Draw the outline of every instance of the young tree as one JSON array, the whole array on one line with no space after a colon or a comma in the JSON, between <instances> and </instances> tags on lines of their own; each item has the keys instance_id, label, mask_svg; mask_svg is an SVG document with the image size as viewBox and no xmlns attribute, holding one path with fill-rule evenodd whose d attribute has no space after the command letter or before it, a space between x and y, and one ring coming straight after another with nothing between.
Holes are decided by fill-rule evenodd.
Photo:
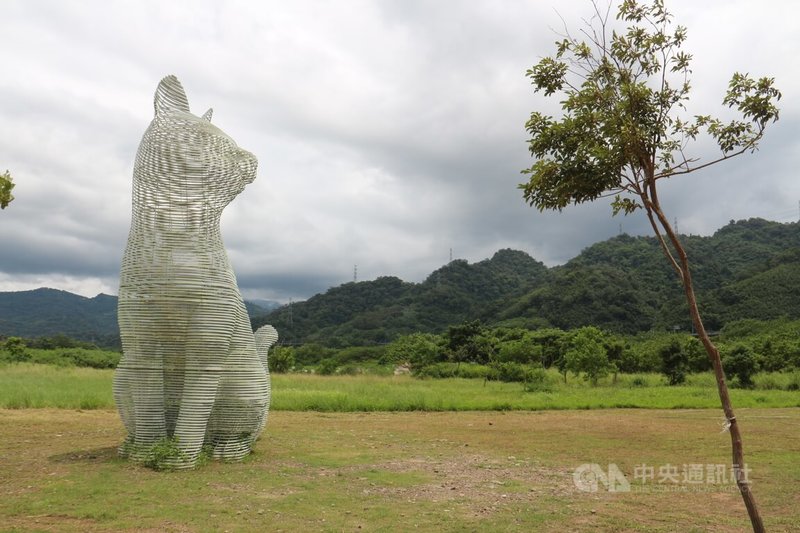
<instances>
[{"instance_id":1,"label":"young tree","mask_svg":"<svg viewBox=\"0 0 800 533\"><path fill-rule=\"evenodd\" d=\"M660 204L657 186L662 179L687 174L755 150L768 124L778 119L777 101L781 95L770 78L753 79L747 74L734 73L722 104L739 111L741 119L728 122L706 115L687 119L680 116L689 97L690 54L680 50L687 36L685 27L674 26L662 0L653 0L649 5L635 0L622 0L616 18L629 25L624 31L611 31L610 9L604 14L595 3L595 16L577 38L568 34L558 43L555 56L543 58L527 72L535 89L549 96L563 92L561 119L534 111L525 126L530 134L529 148L536 161L525 173L529 181L520 185L526 201L540 210L560 210L567 206L613 195L613 214L643 210L667 259L682 283L695 329L713 365L721 402L731 434L733 464L744 465L741 435L729 396L718 350L709 338L699 313L686 251ZM688 145L704 131L718 144L720 155L704 162L687 154ZM751 489L745 478L738 476L737 482L755 532L764 529Z\"/></svg>"},{"instance_id":2,"label":"young tree","mask_svg":"<svg viewBox=\"0 0 800 533\"><path fill-rule=\"evenodd\" d=\"M401 335L388 345L386 352L387 359L395 363L407 363L415 370L425 367L439 360L442 351L440 345L440 338L435 334L417 332L407 335Z\"/></svg>"},{"instance_id":3,"label":"young tree","mask_svg":"<svg viewBox=\"0 0 800 533\"><path fill-rule=\"evenodd\" d=\"M15 185L11 176L7 169L4 173L0 174L0 209L5 209L14 198L11 192Z\"/></svg>"},{"instance_id":4,"label":"young tree","mask_svg":"<svg viewBox=\"0 0 800 533\"><path fill-rule=\"evenodd\" d=\"M492 333L484 328L479 320L465 322L459 325L449 327L445 339L445 348L449 358L456 363L467 362L486 364L493 358L496 351L495 346L497 340L493 337Z\"/></svg>"},{"instance_id":5,"label":"young tree","mask_svg":"<svg viewBox=\"0 0 800 533\"><path fill-rule=\"evenodd\" d=\"M609 361L605 343L606 339L602 331L593 326L587 326L578 329L571 333L567 341L567 345L564 355L564 363L565 369L571 371L577 375L583 372L592 385L596 385L599 379L608 375L616 367Z\"/></svg>"}]
</instances>

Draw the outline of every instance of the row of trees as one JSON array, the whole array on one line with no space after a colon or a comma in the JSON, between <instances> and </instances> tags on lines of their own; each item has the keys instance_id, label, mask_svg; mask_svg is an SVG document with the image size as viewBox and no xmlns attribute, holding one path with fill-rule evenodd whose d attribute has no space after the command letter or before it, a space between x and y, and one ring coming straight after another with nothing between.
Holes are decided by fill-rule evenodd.
<instances>
[{"instance_id":1,"label":"row of trees","mask_svg":"<svg viewBox=\"0 0 800 533\"><path fill-rule=\"evenodd\" d=\"M449 327L444 334L416 333L399 336L388 345L337 349L314 344L276 347L270 355L270 367L275 373L313 367L315 372L323 374L354 372L367 364L406 366L415 374L433 376L450 375L442 372L442 365L455 365L457 375L474 375L474 365L487 366L487 370L477 375L524 382L530 370L556 368L567 382L570 376L579 376L594 384L605 377L619 373L663 372L670 384L683 384L688 374L709 371L711 364L699 339L685 333L650 333L634 335L621 335L590 326L568 330L545 328L533 330L517 327L489 327L476 320ZM719 338L724 360L729 373L743 387L752 386L752 376L759 371L788 371L800 369L800 321L779 320L766 322L747 320L734 323L723 329Z\"/></svg>"},{"instance_id":2,"label":"row of trees","mask_svg":"<svg viewBox=\"0 0 800 533\"><path fill-rule=\"evenodd\" d=\"M652 334L629 337L612 334L593 326L582 327L569 331L552 328L531 331L520 328L486 328L476 321L451 327L445 335L418 333L399 337L387 347L385 358L400 363L405 363L418 373L428 366L443 362L464 362L496 366L512 364L557 368L567 381L569 374L581 376L595 384L602 378L615 373L663 372L671 384L684 383L687 373L709 371L711 364L699 340L687 334ZM800 343L779 342L761 337L723 345L724 358L730 373L737 378L741 386L752 386L752 375L761 369L773 371L800 368Z\"/></svg>"},{"instance_id":3,"label":"row of trees","mask_svg":"<svg viewBox=\"0 0 800 533\"><path fill-rule=\"evenodd\" d=\"M333 348L311 343L298 346L277 346L270 352L270 370L279 373L308 368L319 374L354 373L371 366L385 371L394 366L408 366L413 373L434 377L444 375L442 364L456 365L459 375L473 375L475 370L461 363L489 367L476 375L523 382L532 368L556 368L566 379L579 375L594 383L607 376L622 373L662 372L671 384L682 384L688 374L709 371L710 362L699 340L685 333L649 333L633 335L622 335L591 326L567 330L555 328L488 327L477 320L450 326L444 334L416 333L398 336L390 344ZM723 328L719 338L726 370L742 386L752 386L752 375L759 371L790 371L800 368L800 321L784 320L767 321L745 320L734 322ZM118 352L100 350L91 343L75 340L63 335L25 339L17 337L0 338L0 359L9 362L37 362L108 368L113 366L120 356Z\"/></svg>"}]
</instances>

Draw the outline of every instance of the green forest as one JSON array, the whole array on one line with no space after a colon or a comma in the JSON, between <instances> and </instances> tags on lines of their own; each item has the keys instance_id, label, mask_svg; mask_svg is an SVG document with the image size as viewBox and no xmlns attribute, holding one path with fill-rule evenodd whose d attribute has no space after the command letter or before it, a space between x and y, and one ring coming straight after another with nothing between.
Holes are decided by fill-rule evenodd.
<instances>
[{"instance_id":1,"label":"green forest","mask_svg":"<svg viewBox=\"0 0 800 533\"><path fill-rule=\"evenodd\" d=\"M457 259L430 274L422 283L407 283L395 277L382 277L377 280L343 284L304 301L285 306L266 315L253 317L254 328L269 323L277 328L285 345L313 343L332 348L386 344L399 336L418 332L443 334L452 326L476 320L493 327L517 327L531 330L554 328L568 330L591 325L616 334L633 335L650 331L675 331L691 333L691 324L681 287L654 238L620 235L588 247L566 264L550 268L521 251L500 250L490 259L471 264ZM693 265L693 273L706 328L718 332L727 324L745 319L764 320L800 318L800 234L797 223L784 224L760 219L731 222L709 237L682 235Z\"/></svg>"}]
</instances>

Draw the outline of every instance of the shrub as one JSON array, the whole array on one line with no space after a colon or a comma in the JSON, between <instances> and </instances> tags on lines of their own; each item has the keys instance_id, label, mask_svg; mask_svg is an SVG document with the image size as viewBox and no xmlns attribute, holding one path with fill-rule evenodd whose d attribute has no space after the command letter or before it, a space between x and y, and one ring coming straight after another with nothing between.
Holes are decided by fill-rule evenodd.
<instances>
[{"instance_id":1,"label":"shrub","mask_svg":"<svg viewBox=\"0 0 800 533\"><path fill-rule=\"evenodd\" d=\"M687 339L684 345L684 351L686 352L687 360L688 370L695 373L708 371L712 369L712 364L710 359L701 342L697 338L691 337Z\"/></svg>"},{"instance_id":2,"label":"shrub","mask_svg":"<svg viewBox=\"0 0 800 533\"><path fill-rule=\"evenodd\" d=\"M525 382L526 370L522 364L514 362L501 362L499 363L494 363L489 367L493 370L489 375L490 379L495 379L504 382Z\"/></svg>"},{"instance_id":3,"label":"shrub","mask_svg":"<svg viewBox=\"0 0 800 533\"><path fill-rule=\"evenodd\" d=\"M510 362L523 364L541 361L542 354L542 347L533 343L528 337L504 341L500 343L496 356L496 360L502 362Z\"/></svg>"},{"instance_id":4,"label":"shrub","mask_svg":"<svg viewBox=\"0 0 800 533\"><path fill-rule=\"evenodd\" d=\"M310 365L317 364L326 359L333 358L337 352L330 348L324 347L318 344L310 343L294 348L294 353L297 364L304 365Z\"/></svg>"},{"instance_id":5,"label":"shrub","mask_svg":"<svg viewBox=\"0 0 800 533\"><path fill-rule=\"evenodd\" d=\"M758 363L756 358L752 351L746 345L737 345L727 354L722 358L723 366L727 373L735 376L738 380L740 386L744 388L751 388L753 385L753 376L758 370Z\"/></svg>"},{"instance_id":6,"label":"shrub","mask_svg":"<svg viewBox=\"0 0 800 533\"><path fill-rule=\"evenodd\" d=\"M491 372L491 368L483 365L464 363L457 363L441 362L426 366L418 369L414 369L413 375L422 378L454 378L456 377L470 379L490 379Z\"/></svg>"},{"instance_id":7,"label":"shrub","mask_svg":"<svg viewBox=\"0 0 800 533\"><path fill-rule=\"evenodd\" d=\"M148 452L143 464L147 467L160 471L174 469L176 464L184 460L184 455L178 446L178 437L164 437L155 443Z\"/></svg>"},{"instance_id":8,"label":"shrub","mask_svg":"<svg viewBox=\"0 0 800 533\"><path fill-rule=\"evenodd\" d=\"M441 339L436 335L425 333L412 333L412 334L400 336L396 339L386 348L385 355L385 359L389 362L400 364L407 363L413 368L421 368L431 364L440 359L443 354L440 345Z\"/></svg>"},{"instance_id":9,"label":"shrub","mask_svg":"<svg viewBox=\"0 0 800 533\"><path fill-rule=\"evenodd\" d=\"M293 348L286 346L278 346L271 350L268 359L268 364L270 372L281 373L286 373L292 370L295 364L295 357Z\"/></svg>"},{"instance_id":10,"label":"shrub","mask_svg":"<svg viewBox=\"0 0 800 533\"><path fill-rule=\"evenodd\" d=\"M338 365L337 361L333 358L327 358L320 361L316 371L321 375L333 375L336 371Z\"/></svg>"},{"instance_id":11,"label":"shrub","mask_svg":"<svg viewBox=\"0 0 800 533\"><path fill-rule=\"evenodd\" d=\"M662 372L667 378L670 385L677 385L685 382L689 359L681 344L678 340L673 340L666 346L662 347L658 352L662 362Z\"/></svg>"},{"instance_id":12,"label":"shrub","mask_svg":"<svg viewBox=\"0 0 800 533\"><path fill-rule=\"evenodd\" d=\"M348 364L338 368L337 373L341 375L348 375L353 376L364 373L363 371L358 365L352 364Z\"/></svg>"},{"instance_id":13,"label":"shrub","mask_svg":"<svg viewBox=\"0 0 800 533\"><path fill-rule=\"evenodd\" d=\"M353 346L339 349L335 357L340 364L355 362L362 362L372 360L379 360L384 358L386 349L386 346Z\"/></svg>"},{"instance_id":14,"label":"shrub","mask_svg":"<svg viewBox=\"0 0 800 533\"><path fill-rule=\"evenodd\" d=\"M23 340L18 337L9 337L4 344L4 349L8 352L10 362L21 362L28 361L31 357Z\"/></svg>"},{"instance_id":15,"label":"shrub","mask_svg":"<svg viewBox=\"0 0 800 533\"><path fill-rule=\"evenodd\" d=\"M553 387L553 384L546 370L542 367L535 367L527 370L523 384L525 392L544 392L551 391Z\"/></svg>"},{"instance_id":16,"label":"shrub","mask_svg":"<svg viewBox=\"0 0 800 533\"><path fill-rule=\"evenodd\" d=\"M116 352L79 348L74 349L56 350L62 358L69 361L76 366L103 369L115 368L118 364L122 355Z\"/></svg>"}]
</instances>

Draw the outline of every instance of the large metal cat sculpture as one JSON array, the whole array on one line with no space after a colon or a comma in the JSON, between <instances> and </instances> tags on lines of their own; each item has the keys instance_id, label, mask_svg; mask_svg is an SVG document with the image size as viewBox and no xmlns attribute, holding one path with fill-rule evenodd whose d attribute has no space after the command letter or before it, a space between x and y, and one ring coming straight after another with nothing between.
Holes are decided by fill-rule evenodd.
<instances>
[{"instance_id":1,"label":"large metal cat sculpture","mask_svg":"<svg viewBox=\"0 0 800 533\"><path fill-rule=\"evenodd\" d=\"M212 110L199 117L190 113L185 91L175 76L167 76L159 83L155 95L155 115L138 148L133 175L132 223L121 269L118 311L123 353L114 378L114 397L128 436L119 453L141 463L149 461L155 445L165 442L176 452L165 459L172 468L192 468L202 451L220 459L233 460L246 456L266 422L270 398L270 382L266 353L278 336L270 325L254 333L221 238L220 219L223 210L256 176L257 160L252 154L239 148L229 136L210 123Z\"/></svg>"}]
</instances>

